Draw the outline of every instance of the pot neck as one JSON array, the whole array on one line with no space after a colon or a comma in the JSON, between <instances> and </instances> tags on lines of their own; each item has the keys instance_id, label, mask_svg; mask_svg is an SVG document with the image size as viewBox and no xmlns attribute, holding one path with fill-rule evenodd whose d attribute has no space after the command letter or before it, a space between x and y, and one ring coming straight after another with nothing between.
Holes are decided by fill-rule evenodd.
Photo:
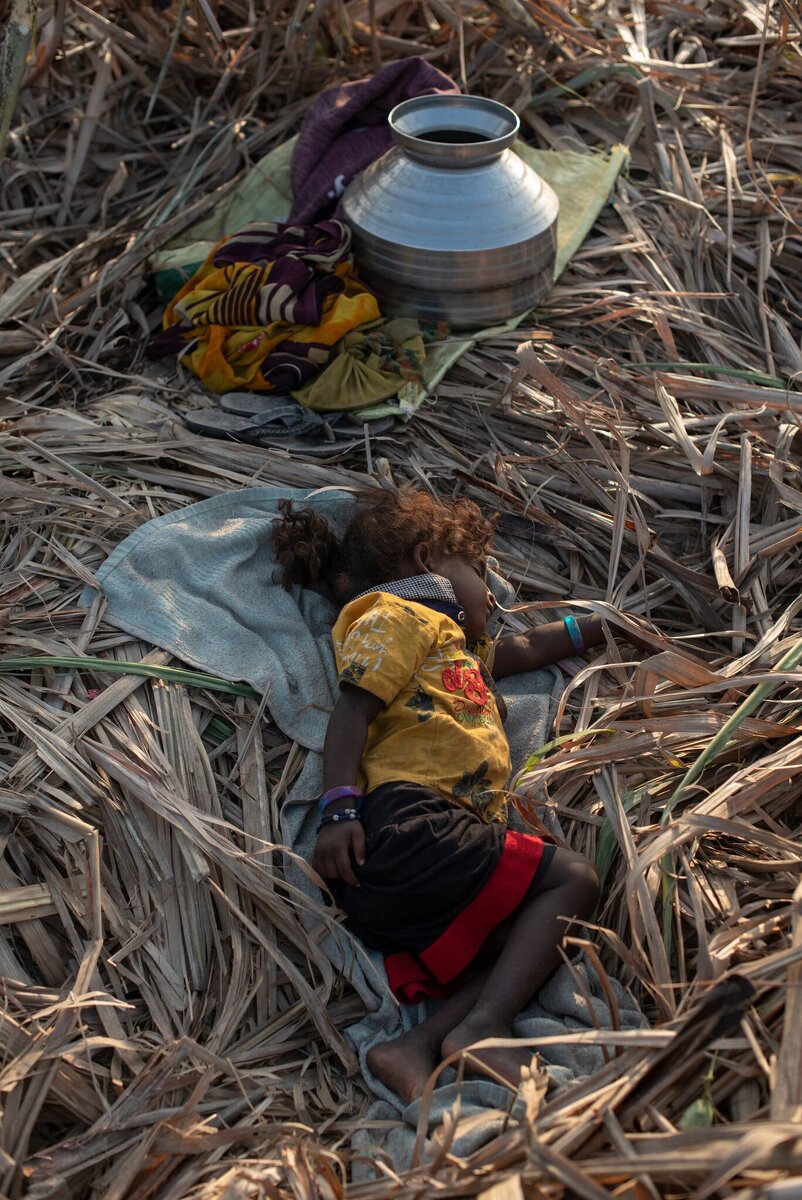
<instances>
[{"instance_id":1,"label":"pot neck","mask_svg":"<svg viewBox=\"0 0 802 1200\"><path fill-rule=\"evenodd\" d=\"M448 169L477 167L496 161L513 143L519 129L519 120L515 113L502 104L479 97L444 94L418 97L401 103L390 113L389 123L392 136L397 146L409 157L427 166Z\"/></svg>"},{"instance_id":2,"label":"pot neck","mask_svg":"<svg viewBox=\"0 0 802 1200\"><path fill-rule=\"evenodd\" d=\"M393 130L393 138L396 144L409 157L427 166L448 169L470 168L488 164L499 158L514 141L515 135L511 134L504 138L478 142L442 142L415 137Z\"/></svg>"}]
</instances>

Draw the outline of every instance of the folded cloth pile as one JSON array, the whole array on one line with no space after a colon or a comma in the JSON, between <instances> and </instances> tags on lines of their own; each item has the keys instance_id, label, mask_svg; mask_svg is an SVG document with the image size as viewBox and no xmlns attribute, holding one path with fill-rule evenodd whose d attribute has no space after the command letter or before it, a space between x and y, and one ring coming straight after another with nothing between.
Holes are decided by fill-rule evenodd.
<instances>
[{"instance_id":1,"label":"folded cloth pile","mask_svg":"<svg viewBox=\"0 0 802 1200\"><path fill-rule=\"evenodd\" d=\"M329 360L336 342L358 326L376 321L381 315L375 296L356 278L349 258L350 232L342 222L331 220L308 226L270 222L253 224L217 244L201 266L164 311L163 330L152 338L147 352L154 358L175 353L214 393L236 390L268 391L277 388L287 391L303 387Z\"/></svg>"},{"instance_id":2,"label":"folded cloth pile","mask_svg":"<svg viewBox=\"0 0 802 1200\"><path fill-rule=\"evenodd\" d=\"M423 378L425 351L423 334L419 322L409 318L396 318L372 327L353 331L345 335L336 348L336 353L324 370L309 383L293 393L296 400L309 409L325 412L362 409L396 396L405 383L420 384Z\"/></svg>"},{"instance_id":3,"label":"folded cloth pile","mask_svg":"<svg viewBox=\"0 0 802 1200\"><path fill-rule=\"evenodd\" d=\"M420 57L411 57L384 67L370 78L333 86L321 93L310 106L304 118L291 160L290 179L294 200L289 220L296 222L317 221L333 214L348 183L362 170L392 146L392 136L387 120L392 109L401 102L422 95L460 92L453 80Z\"/></svg>"}]
</instances>

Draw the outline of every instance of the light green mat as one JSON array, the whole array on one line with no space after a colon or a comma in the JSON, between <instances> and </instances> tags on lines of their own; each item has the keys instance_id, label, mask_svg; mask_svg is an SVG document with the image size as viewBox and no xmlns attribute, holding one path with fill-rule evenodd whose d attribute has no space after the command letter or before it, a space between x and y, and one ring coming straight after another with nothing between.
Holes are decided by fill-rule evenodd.
<instances>
[{"instance_id":1,"label":"light green mat","mask_svg":"<svg viewBox=\"0 0 802 1200\"><path fill-rule=\"evenodd\" d=\"M152 256L149 261L161 297L167 301L197 269L217 241L253 221L286 221L293 200L289 180L290 161L296 138L292 139L271 152L251 169L203 221L197 223ZM622 145L614 146L609 155L568 151L542 151L518 141L513 149L556 190L560 205L557 231L556 280L586 237L609 196L616 179L628 159L628 150ZM427 346L424 384L406 383L394 399L360 412L367 419L387 415L410 416L439 383L449 369L477 340L516 328L528 314L522 313L500 326L479 330L467 337Z\"/></svg>"}]
</instances>

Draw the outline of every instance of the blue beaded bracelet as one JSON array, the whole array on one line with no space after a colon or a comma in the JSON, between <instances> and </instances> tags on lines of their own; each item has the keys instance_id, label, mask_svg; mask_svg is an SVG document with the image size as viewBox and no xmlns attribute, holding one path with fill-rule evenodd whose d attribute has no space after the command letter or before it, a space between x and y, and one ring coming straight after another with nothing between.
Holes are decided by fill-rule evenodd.
<instances>
[{"instance_id":1,"label":"blue beaded bracelet","mask_svg":"<svg viewBox=\"0 0 802 1200\"><path fill-rule=\"evenodd\" d=\"M564 618L564 625L575 651L579 653L585 652L586 647L582 633L577 620L574 616L569 615Z\"/></svg>"},{"instance_id":2,"label":"blue beaded bracelet","mask_svg":"<svg viewBox=\"0 0 802 1200\"><path fill-rule=\"evenodd\" d=\"M346 809L324 816L319 825L316 832L319 834L323 828L329 825L343 821L353 821L359 819L359 811L354 808Z\"/></svg>"}]
</instances>

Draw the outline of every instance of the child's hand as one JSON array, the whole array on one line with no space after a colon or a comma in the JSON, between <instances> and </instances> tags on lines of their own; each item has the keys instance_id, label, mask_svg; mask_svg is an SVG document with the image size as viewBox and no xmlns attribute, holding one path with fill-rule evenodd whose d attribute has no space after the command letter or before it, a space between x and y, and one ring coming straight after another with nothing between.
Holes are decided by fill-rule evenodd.
<instances>
[{"instance_id":1,"label":"child's hand","mask_svg":"<svg viewBox=\"0 0 802 1200\"><path fill-rule=\"evenodd\" d=\"M338 879L351 886L358 887L359 882L353 870L352 857L359 866L363 865L365 860L365 838L364 829L360 820L350 820L325 826L318 836L313 855L312 866L324 879Z\"/></svg>"}]
</instances>

